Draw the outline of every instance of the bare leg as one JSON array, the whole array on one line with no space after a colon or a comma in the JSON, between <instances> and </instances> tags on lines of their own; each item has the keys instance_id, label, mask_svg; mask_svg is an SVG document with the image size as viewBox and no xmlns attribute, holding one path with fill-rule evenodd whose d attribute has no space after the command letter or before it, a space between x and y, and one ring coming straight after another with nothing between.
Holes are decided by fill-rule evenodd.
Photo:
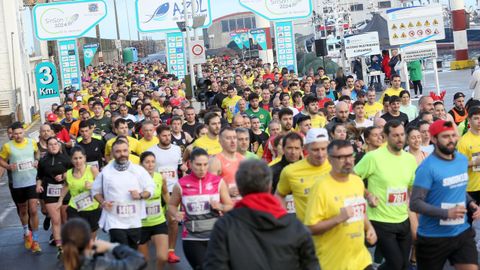
<instances>
[{"instance_id":1,"label":"bare leg","mask_svg":"<svg viewBox=\"0 0 480 270\"><path fill-rule=\"evenodd\" d=\"M158 235L154 235L152 238L152 242L154 243L156 252L156 261L157 269L162 270L164 267L167 261L168 253L168 245L169 239L168 235L160 234Z\"/></svg>"},{"instance_id":2,"label":"bare leg","mask_svg":"<svg viewBox=\"0 0 480 270\"><path fill-rule=\"evenodd\" d=\"M50 204L46 204L46 208L49 215L51 219L53 237L58 247L59 243L60 245L61 238L60 234L61 226L61 218L60 209L58 209L57 204L58 203L48 203Z\"/></svg>"}]
</instances>

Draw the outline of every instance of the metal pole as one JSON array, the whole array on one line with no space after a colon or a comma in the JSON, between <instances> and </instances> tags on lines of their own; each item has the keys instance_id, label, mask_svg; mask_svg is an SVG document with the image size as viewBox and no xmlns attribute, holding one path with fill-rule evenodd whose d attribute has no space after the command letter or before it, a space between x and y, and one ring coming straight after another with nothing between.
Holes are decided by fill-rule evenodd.
<instances>
[{"instance_id":1,"label":"metal pole","mask_svg":"<svg viewBox=\"0 0 480 270\"><path fill-rule=\"evenodd\" d=\"M192 16L192 21L195 16L197 12L199 9L196 0L192 0L191 2ZM198 78L202 78L202 69L201 64L197 64L196 67L197 72L197 76ZM193 28L194 34L194 40L198 42L199 38L196 28Z\"/></svg>"},{"instance_id":2,"label":"metal pole","mask_svg":"<svg viewBox=\"0 0 480 270\"><path fill-rule=\"evenodd\" d=\"M435 58L432 59L433 63L434 75L435 80L435 84L437 92L437 95L440 95L440 88L438 72L437 61L437 59ZM426 77L425 75L424 77Z\"/></svg>"},{"instance_id":3,"label":"metal pole","mask_svg":"<svg viewBox=\"0 0 480 270\"><path fill-rule=\"evenodd\" d=\"M115 22L116 24L117 40L120 41L119 27L118 18L117 9L116 0L113 1L114 5ZM121 53L121 44L120 42L120 46L117 50L118 55L118 59L119 65L122 60Z\"/></svg>"},{"instance_id":4,"label":"metal pole","mask_svg":"<svg viewBox=\"0 0 480 270\"><path fill-rule=\"evenodd\" d=\"M191 50L190 49L190 42L191 44L190 38L190 34L189 21L188 12L186 6L186 0L183 0L184 10L185 23L186 33L186 46L187 50ZM191 52L189 51L188 52L189 72L190 76L192 93L192 98L195 99L195 80L194 67L191 56ZM193 18L193 13L192 16Z\"/></svg>"}]
</instances>

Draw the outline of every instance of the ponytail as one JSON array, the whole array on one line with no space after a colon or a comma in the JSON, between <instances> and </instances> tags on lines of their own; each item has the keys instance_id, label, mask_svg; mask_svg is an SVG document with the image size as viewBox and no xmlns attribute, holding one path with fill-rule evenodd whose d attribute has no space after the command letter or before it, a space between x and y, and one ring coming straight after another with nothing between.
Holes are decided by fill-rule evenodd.
<instances>
[{"instance_id":1,"label":"ponytail","mask_svg":"<svg viewBox=\"0 0 480 270\"><path fill-rule=\"evenodd\" d=\"M63 261L65 270L75 270L79 269L80 255L80 253L77 247L72 243L66 243L68 244L63 244Z\"/></svg>"},{"instance_id":2,"label":"ponytail","mask_svg":"<svg viewBox=\"0 0 480 270\"><path fill-rule=\"evenodd\" d=\"M90 242L91 236L91 230L89 224L85 220L78 218L73 218L68 221L63 227L61 233L63 253L63 258L64 266L66 270L76 270L81 268L81 258L85 249L87 248Z\"/></svg>"}]
</instances>

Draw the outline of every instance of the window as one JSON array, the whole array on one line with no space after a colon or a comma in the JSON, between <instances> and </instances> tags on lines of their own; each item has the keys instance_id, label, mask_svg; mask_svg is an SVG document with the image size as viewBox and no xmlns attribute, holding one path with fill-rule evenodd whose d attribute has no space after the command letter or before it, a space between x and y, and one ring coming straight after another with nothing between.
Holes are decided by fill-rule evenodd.
<instances>
[{"instance_id":1,"label":"window","mask_svg":"<svg viewBox=\"0 0 480 270\"><path fill-rule=\"evenodd\" d=\"M222 20L224 21L221 21L222 32L230 32L229 29L229 24L227 20Z\"/></svg>"},{"instance_id":2,"label":"window","mask_svg":"<svg viewBox=\"0 0 480 270\"><path fill-rule=\"evenodd\" d=\"M236 30L237 29L236 24L236 20L234 19L230 20L229 21L229 30L232 31Z\"/></svg>"},{"instance_id":3,"label":"window","mask_svg":"<svg viewBox=\"0 0 480 270\"><path fill-rule=\"evenodd\" d=\"M361 11L365 8L363 8L363 4L355 4L350 6L350 11Z\"/></svg>"},{"instance_id":4,"label":"window","mask_svg":"<svg viewBox=\"0 0 480 270\"><path fill-rule=\"evenodd\" d=\"M245 28L250 29L254 28L252 26L252 18L248 17L250 18L246 18L244 19L245 27Z\"/></svg>"},{"instance_id":5,"label":"window","mask_svg":"<svg viewBox=\"0 0 480 270\"><path fill-rule=\"evenodd\" d=\"M378 8L391 8L391 2L389 1L379 1L378 4Z\"/></svg>"},{"instance_id":6,"label":"window","mask_svg":"<svg viewBox=\"0 0 480 270\"><path fill-rule=\"evenodd\" d=\"M241 18L236 20L237 28L238 29L240 29L245 28L244 19L245 18Z\"/></svg>"},{"instance_id":7,"label":"window","mask_svg":"<svg viewBox=\"0 0 480 270\"><path fill-rule=\"evenodd\" d=\"M254 17L251 18L252 24L252 28L256 28L256 21Z\"/></svg>"}]
</instances>

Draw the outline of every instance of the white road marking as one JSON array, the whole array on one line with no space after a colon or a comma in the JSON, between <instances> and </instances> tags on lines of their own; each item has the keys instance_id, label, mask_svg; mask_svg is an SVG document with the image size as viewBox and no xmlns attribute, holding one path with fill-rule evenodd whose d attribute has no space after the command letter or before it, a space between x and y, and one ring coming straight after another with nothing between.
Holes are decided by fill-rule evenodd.
<instances>
[{"instance_id":1,"label":"white road marking","mask_svg":"<svg viewBox=\"0 0 480 270\"><path fill-rule=\"evenodd\" d=\"M0 223L3 223L5 218L15 209L15 206L11 206L7 208L0 214Z\"/></svg>"}]
</instances>

